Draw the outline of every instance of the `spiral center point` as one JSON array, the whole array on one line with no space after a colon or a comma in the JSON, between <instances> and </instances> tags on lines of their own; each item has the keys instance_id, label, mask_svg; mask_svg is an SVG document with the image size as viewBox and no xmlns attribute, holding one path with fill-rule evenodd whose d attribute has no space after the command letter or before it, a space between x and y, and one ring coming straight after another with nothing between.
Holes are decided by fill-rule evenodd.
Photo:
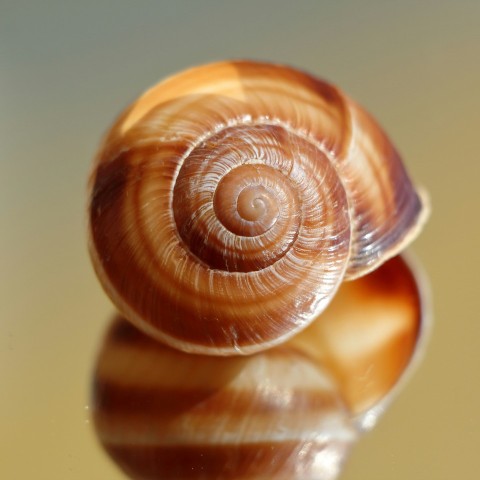
<instances>
[{"instance_id":1,"label":"spiral center point","mask_svg":"<svg viewBox=\"0 0 480 480\"><path fill-rule=\"evenodd\" d=\"M279 192L276 183L279 173L273 169L262 165L244 164L230 171L219 183L215 193L214 206L218 219L230 231L238 235L250 237L263 234L273 227L280 215Z\"/></svg>"},{"instance_id":2,"label":"spiral center point","mask_svg":"<svg viewBox=\"0 0 480 480\"><path fill-rule=\"evenodd\" d=\"M269 207L271 207L269 199L265 195L259 194L252 189L244 189L240 194L237 200L237 205L238 213L244 220L253 222L258 221L264 217L268 213Z\"/></svg>"}]
</instances>

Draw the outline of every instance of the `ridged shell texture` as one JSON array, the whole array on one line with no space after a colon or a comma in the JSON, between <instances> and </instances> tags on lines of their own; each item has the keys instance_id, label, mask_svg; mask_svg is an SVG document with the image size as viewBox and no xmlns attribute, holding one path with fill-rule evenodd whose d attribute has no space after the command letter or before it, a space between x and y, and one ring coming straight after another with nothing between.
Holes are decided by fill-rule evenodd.
<instances>
[{"instance_id":1,"label":"ridged shell texture","mask_svg":"<svg viewBox=\"0 0 480 480\"><path fill-rule=\"evenodd\" d=\"M247 354L277 345L303 329L327 307L343 280L356 278L369 272L404 248L417 233L426 216L423 198L416 192L394 147L379 126L365 111L334 86L290 67L240 61L217 63L188 70L166 80L146 92L120 118L108 134L96 160L90 186L90 249L93 263L104 288L125 317L149 335L169 345L188 352L216 355Z\"/></svg>"}]
</instances>

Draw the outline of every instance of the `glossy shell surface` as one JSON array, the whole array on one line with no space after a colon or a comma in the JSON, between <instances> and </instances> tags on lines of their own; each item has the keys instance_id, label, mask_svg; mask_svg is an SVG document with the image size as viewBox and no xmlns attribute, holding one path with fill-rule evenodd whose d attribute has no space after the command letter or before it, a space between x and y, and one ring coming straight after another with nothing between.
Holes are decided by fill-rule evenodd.
<instances>
[{"instance_id":1,"label":"glossy shell surface","mask_svg":"<svg viewBox=\"0 0 480 480\"><path fill-rule=\"evenodd\" d=\"M280 344L310 324L329 304L343 280L356 278L371 271L404 248L418 232L426 217L425 203L412 184L393 145L374 120L336 87L293 68L269 64L237 61L217 63L188 70L158 84L138 99L119 119L107 135L96 160L90 184L89 225L91 258L104 288L123 315L149 335L185 352L222 355L248 354Z\"/></svg>"}]
</instances>

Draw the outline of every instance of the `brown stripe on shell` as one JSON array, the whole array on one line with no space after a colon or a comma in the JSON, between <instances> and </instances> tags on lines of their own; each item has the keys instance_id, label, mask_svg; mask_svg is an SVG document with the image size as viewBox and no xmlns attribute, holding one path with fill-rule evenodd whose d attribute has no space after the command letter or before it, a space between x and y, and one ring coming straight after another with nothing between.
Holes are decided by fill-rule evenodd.
<instances>
[{"instance_id":1,"label":"brown stripe on shell","mask_svg":"<svg viewBox=\"0 0 480 480\"><path fill-rule=\"evenodd\" d=\"M115 414L134 405L142 414L147 416L160 410L166 412L165 416L177 415L187 410L197 415L215 415L220 411L227 408L232 416L242 416L253 401L258 414L297 413L301 411L304 416L320 411L332 410L338 406L338 400L323 391L314 390L290 391L286 388L276 388L276 396L272 397L271 392L266 388L255 393L252 399L252 391L239 391L228 389L219 392L214 390L197 388L193 389L187 387L175 389L161 388L157 385L146 385L141 388L135 388L107 381L98 381L94 388L106 392L102 397L102 406Z\"/></svg>"},{"instance_id":2,"label":"brown stripe on shell","mask_svg":"<svg viewBox=\"0 0 480 480\"><path fill-rule=\"evenodd\" d=\"M104 445L108 452L130 478L138 480L155 480L159 479L172 480L274 480L332 480L336 478L350 447L349 443L340 441L330 442L316 440L303 445L293 442L273 442L242 445L188 446L156 446ZM298 463L298 458L302 458L302 465Z\"/></svg>"},{"instance_id":3,"label":"brown stripe on shell","mask_svg":"<svg viewBox=\"0 0 480 480\"><path fill-rule=\"evenodd\" d=\"M349 100L352 122L355 126L352 137L351 151L352 161L339 165L342 176L354 178L350 192L351 203L355 208L352 216L354 235L353 233L352 254L346 276L347 280L357 278L373 270L390 258L401 252L417 235L424 224L429 213L428 200L425 195L417 192L408 175L397 150L385 133L370 115L354 102Z\"/></svg>"}]
</instances>

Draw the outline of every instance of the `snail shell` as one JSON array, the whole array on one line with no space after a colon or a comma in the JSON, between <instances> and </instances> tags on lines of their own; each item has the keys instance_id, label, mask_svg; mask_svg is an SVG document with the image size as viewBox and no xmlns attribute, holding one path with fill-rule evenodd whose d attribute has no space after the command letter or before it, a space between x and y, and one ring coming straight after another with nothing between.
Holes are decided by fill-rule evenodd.
<instances>
[{"instance_id":1,"label":"snail shell","mask_svg":"<svg viewBox=\"0 0 480 480\"><path fill-rule=\"evenodd\" d=\"M105 289L122 314L149 335L186 352L226 355L252 353L280 343L304 328L326 308L343 280L356 278L372 270L404 248L418 232L426 217L423 199L416 192L394 147L380 128L366 112L335 87L309 75L284 66L241 61L218 63L194 68L163 81L140 97L120 118L109 132L96 160L90 186L90 253L97 273Z\"/></svg>"},{"instance_id":2,"label":"snail shell","mask_svg":"<svg viewBox=\"0 0 480 480\"><path fill-rule=\"evenodd\" d=\"M138 331L122 318L117 318L108 331L99 355L93 381L92 411L97 434L106 451L132 479L152 480L299 479L331 480L337 477L352 446L363 429L372 427L413 365L424 344L424 308L414 275L401 258L394 258L370 275L342 286L331 307L324 314L301 333L280 346L250 356L223 358L199 355L192 356L165 346Z\"/></svg>"}]
</instances>

